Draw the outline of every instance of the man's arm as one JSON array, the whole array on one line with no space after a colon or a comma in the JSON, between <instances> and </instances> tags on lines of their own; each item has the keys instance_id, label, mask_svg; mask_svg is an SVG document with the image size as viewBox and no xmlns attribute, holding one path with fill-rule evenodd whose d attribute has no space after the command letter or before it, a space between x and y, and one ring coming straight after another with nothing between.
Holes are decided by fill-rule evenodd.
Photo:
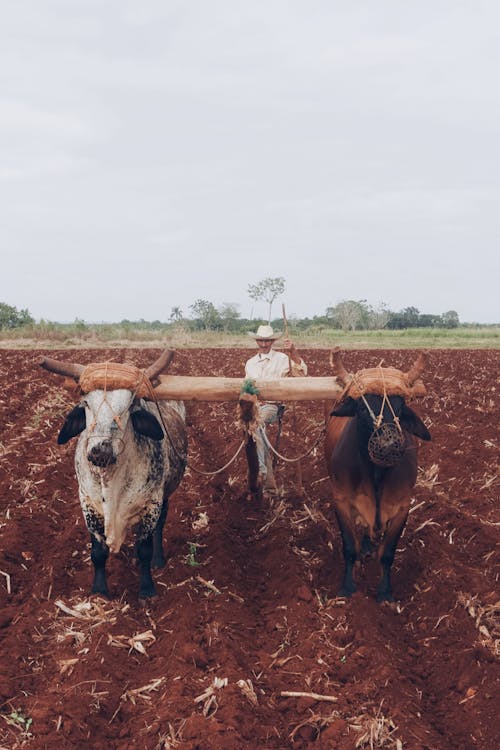
<instances>
[{"instance_id":1,"label":"man's arm","mask_svg":"<svg viewBox=\"0 0 500 750\"><path fill-rule=\"evenodd\" d=\"M291 370L290 374L293 376L307 376L307 366L299 354L294 344L290 339L286 338L283 343L283 347L290 360Z\"/></svg>"}]
</instances>

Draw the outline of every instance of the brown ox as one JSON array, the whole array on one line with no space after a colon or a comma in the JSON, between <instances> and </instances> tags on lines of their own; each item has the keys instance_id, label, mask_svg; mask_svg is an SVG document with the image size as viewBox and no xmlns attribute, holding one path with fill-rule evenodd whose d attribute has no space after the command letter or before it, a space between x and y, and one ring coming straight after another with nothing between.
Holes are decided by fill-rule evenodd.
<instances>
[{"instance_id":1,"label":"brown ox","mask_svg":"<svg viewBox=\"0 0 500 750\"><path fill-rule=\"evenodd\" d=\"M425 366L425 355L421 354L409 372L403 373L392 368L376 368L362 371L354 376L348 374L342 363L340 351L332 352L332 363L338 379L346 388L346 397L331 413L327 426L325 452L328 470L332 485L335 511L342 538L345 568L339 596L351 596L356 589L353 577L353 566L360 555L369 554L377 546L382 573L377 592L377 601L393 600L390 572L397 544L406 522L410 506L411 496L417 473L417 445L414 435L423 440L430 440L430 434L421 420L405 402L405 396L426 392L419 378Z\"/></svg>"}]
</instances>

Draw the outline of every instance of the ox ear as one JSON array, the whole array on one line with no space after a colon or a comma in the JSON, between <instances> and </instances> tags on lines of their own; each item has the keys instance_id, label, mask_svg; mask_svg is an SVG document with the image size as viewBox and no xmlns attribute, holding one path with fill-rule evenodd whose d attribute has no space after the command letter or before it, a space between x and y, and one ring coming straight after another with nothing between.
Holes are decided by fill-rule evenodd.
<instances>
[{"instance_id":1,"label":"ox ear","mask_svg":"<svg viewBox=\"0 0 500 750\"><path fill-rule=\"evenodd\" d=\"M81 404L72 409L66 417L65 421L60 431L56 442L61 445L66 444L69 440L82 432L86 426L85 408Z\"/></svg>"},{"instance_id":2,"label":"ox ear","mask_svg":"<svg viewBox=\"0 0 500 750\"><path fill-rule=\"evenodd\" d=\"M351 397L347 397L345 401L334 409L330 414L330 416L347 417L354 417L357 412L357 405L356 400Z\"/></svg>"},{"instance_id":3,"label":"ox ear","mask_svg":"<svg viewBox=\"0 0 500 750\"><path fill-rule=\"evenodd\" d=\"M427 441L431 440L431 436L427 428L423 422L413 410L404 403L400 416L400 422L404 429L423 440Z\"/></svg>"},{"instance_id":4,"label":"ox ear","mask_svg":"<svg viewBox=\"0 0 500 750\"><path fill-rule=\"evenodd\" d=\"M140 408L131 412L131 419L135 432L151 439L159 441L164 438L164 433L156 417L144 408Z\"/></svg>"}]
</instances>

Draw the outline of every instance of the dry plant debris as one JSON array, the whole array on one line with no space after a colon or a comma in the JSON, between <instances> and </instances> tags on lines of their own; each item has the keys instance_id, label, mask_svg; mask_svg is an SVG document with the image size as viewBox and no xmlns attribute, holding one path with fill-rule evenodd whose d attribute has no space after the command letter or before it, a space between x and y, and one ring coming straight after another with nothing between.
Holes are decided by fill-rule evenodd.
<instances>
[{"instance_id":1,"label":"dry plant debris","mask_svg":"<svg viewBox=\"0 0 500 750\"><path fill-rule=\"evenodd\" d=\"M0 574L4 576L6 580L6 586L7 592L10 596L11 592L11 578L10 574L0 570Z\"/></svg>"},{"instance_id":2,"label":"dry plant debris","mask_svg":"<svg viewBox=\"0 0 500 750\"><path fill-rule=\"evenodd\" d=\"M432 489L438 481L439 470L439 466L436 462L429 467L425 469L426 468L418 467L417 481L416 486L421 488Z\"/></svg>"},{"instance_id":3,"label":"dry plant debris","mask_svg":"<svg viewBox=\"0 0 500 750\"><path fill-rule=\"evenodd\" d=\"M392 719L385 717L382 713L382 702L374 716L365 713L349 721L349 728L359 733L359 737L356 739L355 748L370 748L370 750L374 750L374 748L393 748L396 750L403 750L403 745L401 740L394 737L397 728Z\"/></svg>"},{"instance_id":4,"label":"dry plant debris","mask_svg":"<svg viewBox=\"0 0 500 750\"><path fill-rule=\"evenodd\" d=\"M313 692L293 691L281 691L279 696L283 697L310 698L317 701L337 702L338 698L334 696L324 695Z\"/></svg>"},{"instance_id":5,"label":"dry plant debris","mask_svg":"<svg viewBox=\"0 0 500 750\"><path fill-rule=\"evenodd\" d=\"M250 704L256 706L258 703L258 699L256 694L252 683L250 679L245 680L241 679L242 680L238 680L236 684Z\"/></svg>"},{"instance_id":6,"label":"dry plant debris","mask_svg":"<svg viewBox=\"0 0 500 750\"><path fill-rule=\"evenodd\" d=\"M175 729L171 722L168 722L168 730L160 735L158 739L158 742L154 750L173 750L181 744L182 729L187 720L183 719L180 723L179 730Z\"/></svg>"},{"instance_id":7,"label":"dry plant debris","mask_svg":"<svg viewBox=\"0 0 500 750\"><path fill-rule=\"evenodd\" d=\"M498 471L490 475L486 473L483 477L485 481L479 489L480 491L491 487L499 481L500 477Z\"/></svg>"},{"instance_id":8,"label":"dry plant debris","mask_svg":"<svg viewBox=\"0 0 500 750\"><path fill-rule=\"evenodd\" d=\"M265 524L259 529L259 533L263 534L265 535L277 520L284 517L287 509L287 505L285 501L280 500L276 508L273 508L273 514L269 522Z\"/></svg>"},{"instance_id":9,"label":"dry plant debris","mask_svg":"<svg viewBox=\"0 0 500 750\"><path fill-rule=\"evenodd\" d=\"M198 514L198 516L192 523L192 529L195 531L199 531L208 528L209 522L209 518L206 512L202 512Z\"/></svg>"},{"instance_id":10,"label":"dry plant debris","mask_svg":"<svg viewBox=\"0 0 500 750\"><path fill-rule=\"evenodd\" d=\"M135 651L146 656L148 655L144 644L150 644L156 641L156 638L151 630L149 630L134 635L130 637L125 635L113 635L109 634L107 643L111 646L121 648L129 648L129 653Z\"/></svg>"},{"instance_id":11,"label":"dry plant debris","mask_svg":"<svg viewBox=\"0 0 500 750\"><path fill-rule=\"evenodd\" d=\"M105 625L110 626L115 624L119 613L123 614L128 611L129 605L122 602L106 602L100 598L77 601L71 606L66 605L60 598L54 602L56 606L64 616L56 618L52 626L56 633L56 641L60 643L66 640L72 640L76 646L81 646L92 634L98 628ZM68 618L73 619L68 625Z\"/></svg>"},{"instance_id":12,"label":"dry plant debris","mask_svg":"<svg viewBox=\"0 0 500 750\"><path fill-rule=\"evenodd\" d=\"M465 608L468 613L475 621L475 626L479 632L480 636L479 643L489 649L496 657L500 657L500 601L490 605L482 605L477 601L478 597L470 595L460 592L458 596L458 603Z\"/></svg>"},{"instance_id":13,"label":"dry plant debris","mask_svg":"<svg viewBox=\"0 0 500 750\"><path fill-rule=\"evenodd\" d=\"M122 701L131 701L135 706L138 699L148 702L151 702L151 693L158 691L159 687L165 682L166 677L160 677L152 680L145 685L138 688L128 690L123 693L120 699Z\"/></svg>"},{"instance_id":14,"label":"dry plant debris","mask_svg":"<svg viewBox=\"0 0 500 750\"><path fill-rule=\"evenodd\" d=\"M228 685L228 678L221 678L215 677L211 685L207 687L205 691L194 699L195 704L203 703L203 707L202 712L204 716L214 715L218 708L217 693L219 691Z\"/></svg>"}]
</instances>

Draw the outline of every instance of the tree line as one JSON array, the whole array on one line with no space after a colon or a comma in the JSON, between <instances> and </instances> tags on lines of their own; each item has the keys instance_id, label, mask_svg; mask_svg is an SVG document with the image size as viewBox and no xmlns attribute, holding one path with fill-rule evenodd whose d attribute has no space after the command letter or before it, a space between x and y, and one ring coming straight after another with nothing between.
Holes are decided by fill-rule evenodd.
<instances>
[{"instance_id":1,"label":"tree line","mask_svg":"<svg viewBox=\"0 0 500 750\"><path fill-rule=\"evenodd\" d=\"M416 307L410 306L394 312L384 303L374 306L364 300L342 300L328 307L323 314L304 318L289 315L289 323L295 330L322 329L335 329L344 331L417 328L456 328L461 325L457 311L451 310L439 314L421 313ZM123 320L118 323L123 326L158 329L168 326L181 326L187 329L239 333L244 333L254 329L256 322L264 319L252 314L250 318L241 317L238 303L226 302L218 306L208 299L197 299L190 305L186 314L179 306L173 306L166 320L147 321L142 319L137 321ZM286 283L284 277L268 277L248 286L247 293L252 302L265 304L267 322L278 328L284 324L281 317L272 317L273 302L284 295ZM12 329L30 326L46 326L51 324L43 320L37 323L27 309L18 309L5 303L0 303L0 329ZM85 321L78 319L73 323L81 330L87 328Z\"/></svg>"},{"instance_id":2,"label":"tree line","mask_svg":"<svg viewBox=\"0 0 500 750\"><path fill-rule=\"evenodd\" d=\"M290 320L295 327L303 330L313 327L329 328L348 331L365 330L420 328L457 328L460 324L458 313L453 309L440 314L421 313L416 307L410 306L396 312L383 303L376 307L372 306L367 300L343 300L327 308L324 314L302 319L295 317ZM240 316L239 305L232 303L225 303L217 308L210 300L198 299L189 308L191 315L185 318L179 306L171 309L170 322L180 323L184 322L196 329L244 332L255 318L245 319ZM283 295L285 290L285 279L281 277L268 277L255 284L248 285L248 295L252 300L265 302L267 306L267 320L274 325L282 323L281 318L272 319L272 306L277 297Z\"/></svg>"},{"instance_id":3,"label":"tree line","mask_svg":"<svg viewBox=\"0 0 500 750\"><path fill-rule=\"evenodd\" d=\"M419 328L456 328L461 325L457 311L452 310L439 314L422 313L415 307L407 307L394 313L385 304L375 308L365 300L343 300L334 306L328 307L323 315L301 318L289 315L288 320L295 330L322 329L330 328L344 331ZM255 328L255 318L250 319L241 317L237 305L227 303L217 308L211 301L199 299L189 307L191 315L185 318L177 307L169 322L181 324L195 330L207 330L230 332L244 332ZM283 319L279 317L269 317L268 322L275 327L283 327Z\"/></svg>"}]
</instances>

